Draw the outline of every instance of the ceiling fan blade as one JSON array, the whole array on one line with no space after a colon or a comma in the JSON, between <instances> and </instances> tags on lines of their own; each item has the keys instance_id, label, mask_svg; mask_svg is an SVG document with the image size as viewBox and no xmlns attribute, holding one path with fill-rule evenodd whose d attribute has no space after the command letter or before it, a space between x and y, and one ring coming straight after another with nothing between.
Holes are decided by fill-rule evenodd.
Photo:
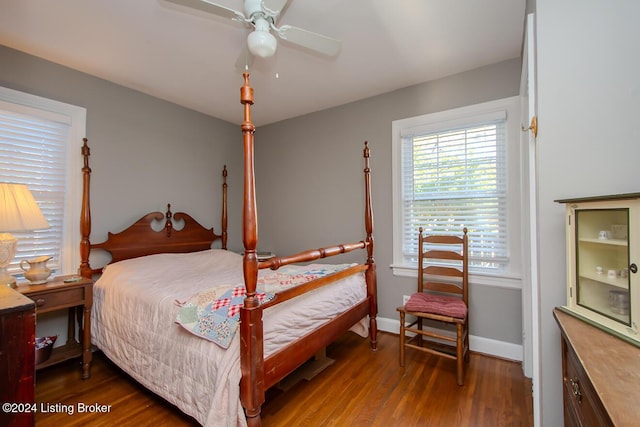
<instances>
[{"instance_id":1,"label":"ceiling fan blade","mask_svg":"<svg viewBox=\"0 0 640 427\"><path fill-rule=\"evenodd\" d=\"M245 18L243 14L239 12L221 5L205 0L164 0L172 3L196 9L229 19L233 19L245 21Z\"/></svg>"},{"instance_id":2,"label":"ceiling fan blade","mask_svg":"<svg viewBox=\"0 0 640 427\"><path fill-rule=\"evenodd\" d=\"M312 50L328 56L335 56L341 51L341 41L330 37L299 28L287 25L283 25L276 30L279 37L290 42Z\"/></svg>"},{"instance_id":3,"label":"ceiling fan blade","mask_svg":"<svg viewBox=\"0 0 640 427\"><path fill-rule=\"evenodd\" d=\"M289 0L262 0L262 8L265 13L271 16L275 16L280 14L286 6Z\"/></svg>"},{"instance_id":4,"label":"ceiling fan blade","mask_svg":"<svg viewBox=\"0 0 640 427\"><path fill-rule=\"evenodd\" d=\"M244 71L248 71L252 66L254 59L254 55L250 52L247 44L245 43L243 48L241 52L236 61L235 66L236 69Z\"/></svg>"}]
</instances>

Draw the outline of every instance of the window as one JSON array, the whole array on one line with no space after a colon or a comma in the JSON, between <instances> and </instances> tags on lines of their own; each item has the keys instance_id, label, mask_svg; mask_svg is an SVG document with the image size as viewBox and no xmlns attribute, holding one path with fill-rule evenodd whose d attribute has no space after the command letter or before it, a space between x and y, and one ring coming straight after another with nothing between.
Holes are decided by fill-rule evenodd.
<instances>
[{"instance_id":1,"label":"window","mask_svg":"<svg viewBox=\"0 0 640 427\"><path fill-rule=\"evenodd\" d=\"M86 109L0 87L0 181L26 184L33 194L51 228L29 232L12 233L18 240L17 254L9 269L10 274L19 275L23 272L19 267L20 260L48 254L54 258L46 264L57 274L74 274L79 266L79 221L81 201L81 176L82 158L81 153L82 139L85 134Z\"/></svg>"},{"instance_id":2,"label":"window","mask_svg":"<svg viewBox=\"0 0 640 427\"><path fill-rule=\"evenodd\" d=\"M519 161L518 103L516 97L503 100L401 120L393 121L394 231L394 273L402 275L417 267L418 228L422 226L424 234L440 234L461 233L464 226L468 228L470 271L480 274L511 276L519 274L519 204L520 184L517 165Z\"/></svg>"}]
</instances>

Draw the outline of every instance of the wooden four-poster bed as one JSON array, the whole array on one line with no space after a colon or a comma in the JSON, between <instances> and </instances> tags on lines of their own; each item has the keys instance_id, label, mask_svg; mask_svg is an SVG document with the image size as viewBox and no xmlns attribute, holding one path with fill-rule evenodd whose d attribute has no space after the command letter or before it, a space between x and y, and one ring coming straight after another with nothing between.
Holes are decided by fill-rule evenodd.
<instances>
[{"instance_id":1,"label":"wooden four-poster bed","mask_svg":"<svg viewBox=\"0 0 640 427\"><path fill-rule=\"evenodd\" d=\"M376 280L369 158L369 147L364 147L365 219L365 239L361 242L340 244L260 261L256 250L258 241L254 162L254 125L251 120L251 107L254 101L253 90L246 72L240 94L245 116L242 125L244 151L243 256L227 251L227 170L223 170L222 205L222 231L220 235L202 226L186 213L156 212L147 214L123 232L108 235L106 242L95 244L90 243L91 224L89 147L84 143L83 196L81 217L80 274L89 278L102 274L94 286L94 306L92 312L92 341L112 360L135 379L205 425L261 425L260 411L265 399L265 392L349 329L368 334L372 350L376 349L377 323ZM210 325L212 306L235 297L222 298L240 290L239 325L225 317L222 324ZM366 250L366 260L361 264L304 264L320 259L358 250ZM93 249L107 250L111 255L111 262L104 269L91 267L89 257ZM155 231L151 225L164 220L163 230ZM222 249L211 249L212 243L218 241Z\"/></svg>"}]
</instances>

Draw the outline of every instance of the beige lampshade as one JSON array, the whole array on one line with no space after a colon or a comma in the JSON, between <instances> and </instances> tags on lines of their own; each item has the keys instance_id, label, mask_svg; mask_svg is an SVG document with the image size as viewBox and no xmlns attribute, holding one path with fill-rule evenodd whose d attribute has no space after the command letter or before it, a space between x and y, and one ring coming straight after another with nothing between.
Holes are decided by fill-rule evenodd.
<instances>
[{"instance_id":1,"label":"beige lampshade","mask_svg":"<svg viewBox=\"0 0 640 427\"><path fill-rule=\"evenodd\" d=\"M0 232L17 232L48 228L49 224L38 206L32 194L24 184L0 183Z\"/></svg>"}]
</instances>

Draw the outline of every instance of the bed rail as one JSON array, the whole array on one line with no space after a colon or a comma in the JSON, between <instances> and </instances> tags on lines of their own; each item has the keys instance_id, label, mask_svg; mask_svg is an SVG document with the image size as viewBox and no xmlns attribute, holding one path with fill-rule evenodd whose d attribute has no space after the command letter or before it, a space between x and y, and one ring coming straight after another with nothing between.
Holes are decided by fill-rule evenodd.
<instances>
[{"instance_id":1,"label":"bed rail","mask_svg":"<svg viewBox=\"0 0 640 427\"><path fill-rule=\"evenodd\" d=\"M350 243L337 245L313 250L304 251L294 255L279 257L274 257L258 263L258 269L264 269L269 268L273 270L277 270L281 267L289 264L306 262L350 252L359 249L364 249L368 244L363 241L356 243Z\"/></svg>"},{"instance_id":2,"label":"bed rail","mask_svg":"<svg viewBox=\"0 0 640 427\"><path fill-rule=\"evenodd\" d=\"M362 264L357 264L342 270L341 270L330 275L315 279L300 285L298 285L275 294L274 298L260 306L260 309L264 310L274 305L278 304L296 297L347 277L351 275L363 272L367 270L369 266Z\"/></svg>"}]
</instances>

